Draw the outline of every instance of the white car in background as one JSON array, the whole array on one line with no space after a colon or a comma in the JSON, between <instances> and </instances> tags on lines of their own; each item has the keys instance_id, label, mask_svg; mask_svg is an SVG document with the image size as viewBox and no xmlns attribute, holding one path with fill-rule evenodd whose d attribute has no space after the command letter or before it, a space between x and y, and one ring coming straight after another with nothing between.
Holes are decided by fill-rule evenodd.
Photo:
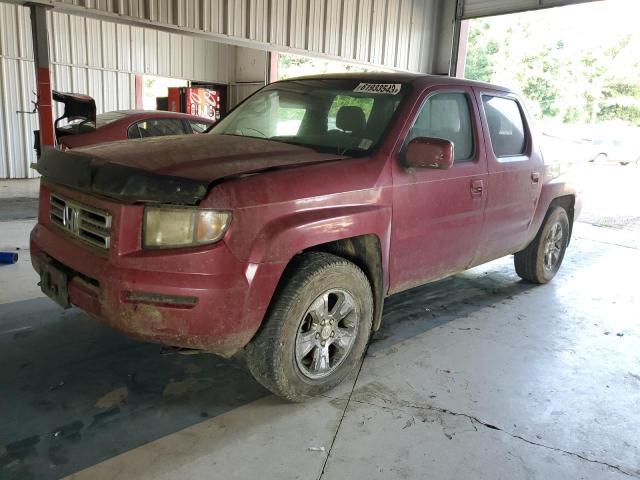
<instances>
[{"instance_id":1,"label":"white car in background","mask_svg":"<svg viewBox=\"0 0 640 480\"><path fill-rule=\"evenodd\" d=\"M624 166L631 164L640 165L640 129L635 129L636 131L632 133L625 132L625 134L614 137L610 136L602 138L598 138L591 141L591 149L590 162L600 163L609 162L614 162Z\"/></svg>"}]
</instances>

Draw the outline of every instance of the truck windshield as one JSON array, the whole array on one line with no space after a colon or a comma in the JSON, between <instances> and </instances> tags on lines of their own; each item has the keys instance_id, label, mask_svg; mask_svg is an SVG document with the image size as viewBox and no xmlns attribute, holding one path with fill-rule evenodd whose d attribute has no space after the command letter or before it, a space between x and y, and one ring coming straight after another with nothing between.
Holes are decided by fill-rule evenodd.
<instances>
[{"instance_id":1,"label":"truck windshield","mask_svg":"<svg viewBox=\"0 0 640 480\"><path fill-rule=\"evenodd\" d=\"M266 87L240 105L212 129L212 133L260 138L305 146L322 152L357 156L369 154L379 143L408 87L401 83L386 83L362 80L342 79L301 79L274 83Z\"/></svg>"}]
</instances>

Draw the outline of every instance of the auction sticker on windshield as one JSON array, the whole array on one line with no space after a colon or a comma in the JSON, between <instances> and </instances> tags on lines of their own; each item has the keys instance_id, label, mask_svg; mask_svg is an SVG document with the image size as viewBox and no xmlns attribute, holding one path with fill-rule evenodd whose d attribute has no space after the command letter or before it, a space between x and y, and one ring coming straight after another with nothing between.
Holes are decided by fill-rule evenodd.
<instances>
[{"instance_id":1,"label":"auction sticker on windshield","mask_svg":"<svg viewBox=\"0 0 640 480\"><path fill-rule=\"evenodd\" d=\"M361 93L367 93L388 94L395 95L400 93L401 88L401 84L391 84L369 83L360 83L354 90L354 92Z\"/></svg>"}]
</instances>

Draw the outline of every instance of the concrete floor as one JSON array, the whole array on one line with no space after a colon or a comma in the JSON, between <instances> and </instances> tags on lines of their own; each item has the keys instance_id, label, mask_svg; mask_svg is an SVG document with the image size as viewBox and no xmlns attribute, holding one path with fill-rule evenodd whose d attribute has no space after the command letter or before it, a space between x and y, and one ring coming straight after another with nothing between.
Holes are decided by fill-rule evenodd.
<instances>
[{"instance_id":1,"label":"concrete floor","mask_svg":"<svg viewBox=\"0 0 640 480\"><path fill-rule=\"evenodd\" d=\"M23 250L24 263L0 269L0 478L161 478L363 479L521 479L587 479L640 477L640 290L636 275L640 268L640 201L628 205L622 185L638 185L640 169L591 167L581 172L590 201L558 276L550 285L534 286L519 282L509 257L391 298L386 301L383 329L377 333L359 372L327 396L301 405L289 405L268 394L249 376L240 359L224 360L208 356L162 355L160 347L127 339L76 310L63 312L38 292ZM26 246L26 237L33 219L0 222L0 247Z\"/></svg>"}]
</instances>

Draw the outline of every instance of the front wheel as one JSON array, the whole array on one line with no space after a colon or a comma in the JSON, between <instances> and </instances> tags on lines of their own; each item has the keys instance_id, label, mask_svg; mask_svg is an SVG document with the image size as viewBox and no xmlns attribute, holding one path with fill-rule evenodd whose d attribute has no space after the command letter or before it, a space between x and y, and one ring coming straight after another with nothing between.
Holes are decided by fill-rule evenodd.
<instances>
[{"instance_id":1,"label":"front wheel","mask_svg":"<svg viewBox=\"0 0 640 480\"><path fill-rule=\"evenodd\" d=\"M568 216L564 208L558 206L553 208L547 216L544 224L532 242L523 250L515 254L514 259L516 273L524 280L534 283L543 284L548 282L555 276L561 265L569 241L570 227Z\"/></svg>"},{"instance_id":2,"label":"front wheel","mask_svg":"<svg viewBox=\"0 0 640 480\"><path fill-rule=\"evenodd\" d=\"M291 401L302 401L330 390L343 380L359 363L364 353L370 336L373 314L373 297L369 281L361 269L349 261L331 254L313 252L300 257L291 268L292 273L275 298L262 328L246 349L247 364L254 377L264 386L277 395Z\"/></svg>"}]
</instances>

